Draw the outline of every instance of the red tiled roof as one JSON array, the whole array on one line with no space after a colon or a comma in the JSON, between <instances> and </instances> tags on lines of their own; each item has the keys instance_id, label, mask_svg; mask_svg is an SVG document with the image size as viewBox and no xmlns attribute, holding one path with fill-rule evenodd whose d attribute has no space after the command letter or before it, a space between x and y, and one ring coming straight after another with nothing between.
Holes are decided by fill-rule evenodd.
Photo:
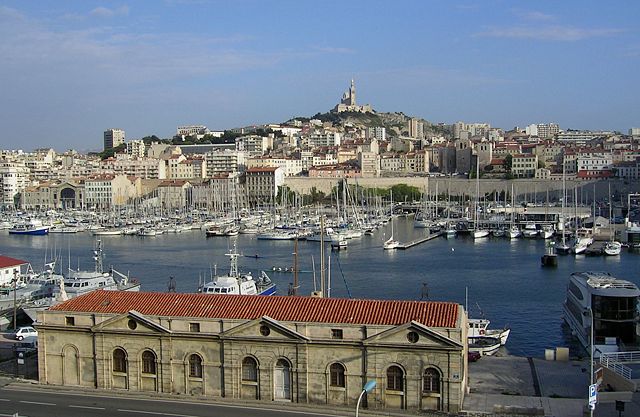
<instances>
[{"instance_id":1,"label":"red tiled roof","mask_svg":"<svg viewBox=\"0 0 640 417\"><path fill-rule=\"evenodd\" d=\"M459 306L455 303L441 302L325 298L279 296L231 295L197 294L189 293L159 293L97 290L90 293L70 300L49 309L55 311L118 314L123 314L133 310L145 315L169 317L196 317L226 319L241 319L250 320L268 316L279 321L364 324L379 325L398 325L414 320L430 327L455 327L458 319Z\"/></svg>"},{"instance_id":2,"label":"red tiled roof","mask_svg":"<svg viewBox=\"0 0 640 417\"><path fill-rule=\"evenodd\" d=\"M0 268L5 268L22 265L27 264L28 264L28 262L23 260L18 259L0 255Z\"/></svg>"}]
</instances>

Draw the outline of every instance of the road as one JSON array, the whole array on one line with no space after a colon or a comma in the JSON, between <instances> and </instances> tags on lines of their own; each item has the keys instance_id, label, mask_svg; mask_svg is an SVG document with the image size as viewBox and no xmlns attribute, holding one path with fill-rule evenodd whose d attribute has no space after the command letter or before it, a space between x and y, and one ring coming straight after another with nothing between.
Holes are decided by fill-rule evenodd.
<instances>
[{"instance_id":1,"label":"road","mask_svg":"<svg viewBox=\"0 0 640 417\"><path fill-rule=\"evenodd\" d=\"M103 393L77 393L56 391L36 387L12 385L0 388L0 417L10 417L17 413L22 417L151 417L155 416L166 417L234 417L247 416L274 417L281 416L294 417L311 416L320 417L341 415L336 413L326 414L319 412L298 410L278 409L262 407L258 404L242 405L226 405L196 402L198 401L163 399L140 399Z\"/></svg>"}]
</instances>

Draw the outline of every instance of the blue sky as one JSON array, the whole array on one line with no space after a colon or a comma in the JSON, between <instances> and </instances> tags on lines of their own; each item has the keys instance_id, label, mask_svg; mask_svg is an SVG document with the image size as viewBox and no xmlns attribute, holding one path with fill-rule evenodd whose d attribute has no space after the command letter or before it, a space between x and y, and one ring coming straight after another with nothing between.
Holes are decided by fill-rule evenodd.
<instances>
[{"instance_id":1,"label":"blue sky","mask_svg":"<svg viewBox=\"0 0 640 417\"><path fill-rule=\"evenodd\" d=\"M253 124L284 121L295 116L307 116L332 109L353 76L356 80L359 102L372 104L377 111L399 111L434 122L486 122L506 129L531 123L556 122L563 128L626 130L640 125L640 24L640 1L366 1L168 0L111 2L50 0L33 2L0 0L0 148L27 150L50 145L57 150L101 150L103 131L110 127L124 128L129 140L152 134L169 138L180 124L204 124L215 130Z\"/></svg>"}]
</instances>

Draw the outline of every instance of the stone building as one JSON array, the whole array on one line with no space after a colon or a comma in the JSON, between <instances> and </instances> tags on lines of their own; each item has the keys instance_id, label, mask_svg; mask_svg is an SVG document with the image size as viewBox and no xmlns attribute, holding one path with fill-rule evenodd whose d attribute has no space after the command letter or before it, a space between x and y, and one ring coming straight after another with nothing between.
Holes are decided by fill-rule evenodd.
<instances>
[{"instance_id":1,"label":"stone building","mask_svg":"<svg viewBox=\"0 0 640 417\"><path fill-rule=\"evenodd\" d=\"M303 297L124 292L98 290L57 305L38 315L39 346L38 357L40 383L44 384L87 387L109 390L143 391L273 401L322 404L353 407L365 382L375 379L377 386L367 397L368 407L378 409L425 409L453 412L460 411L468 383L467 346L467 320L463 308L457 303L413 301L338 299Z\"/></svg>"}]
</instances>

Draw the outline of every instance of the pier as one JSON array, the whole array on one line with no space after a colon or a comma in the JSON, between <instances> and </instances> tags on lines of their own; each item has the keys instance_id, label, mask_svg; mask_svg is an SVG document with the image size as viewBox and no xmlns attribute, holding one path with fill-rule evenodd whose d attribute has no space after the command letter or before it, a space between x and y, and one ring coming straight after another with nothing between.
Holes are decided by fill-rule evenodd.
<instances>
[{"instance_id":1,"label":"pier","mask_svg":"<svg viewBox=\"0 0 640 417\"><path fill-rule=\"evenodd\" d=\"M408 242L401 244L397 249L405 250L436 238L442 236L445 232L441 231L440 232L429 234L428 236L424 237Z\"/></svg>"}]
</instances>

